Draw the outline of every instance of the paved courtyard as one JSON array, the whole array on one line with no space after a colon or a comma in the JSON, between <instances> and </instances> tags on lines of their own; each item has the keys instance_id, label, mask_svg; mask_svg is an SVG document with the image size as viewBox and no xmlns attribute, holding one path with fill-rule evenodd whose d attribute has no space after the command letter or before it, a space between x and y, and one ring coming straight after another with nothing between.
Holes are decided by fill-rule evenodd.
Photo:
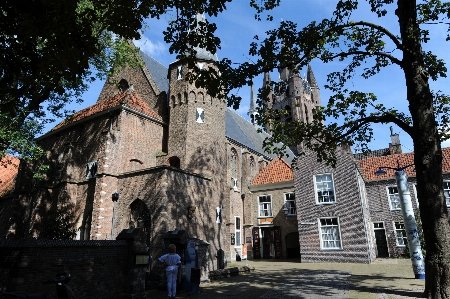
<instances>
[{"instance_id":1,"label":"paved courtyard","mask_svg":"<svg viewBox=\"0 0 450 299\"><path fill-rule=\"evenodd\" d=\"M213 299L232 298L254 298L267 299L284 298L315 299L323 298L344 299L348 298L363 299L402 299L419 298L424 287L424 281L415 279L412 270L410 260L400 259L378 259L371 265L344 263L346 264L308 263L303 263L293 260L244 261L227 265L230 267L247 265L256 269L249 273L217 280L201 285L199 293L191 295L182 292L177 294L177 298L187 298L198 299L209 298ZM149 290L147 298L167 298L166 291Z\"/></svg>"}]
</instances>

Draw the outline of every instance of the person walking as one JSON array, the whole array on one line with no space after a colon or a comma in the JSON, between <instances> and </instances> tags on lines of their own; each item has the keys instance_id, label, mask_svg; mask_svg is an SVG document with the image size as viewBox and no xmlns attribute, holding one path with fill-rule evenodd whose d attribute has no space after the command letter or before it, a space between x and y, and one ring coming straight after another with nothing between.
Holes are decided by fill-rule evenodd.
<instances>
[{"instance_id":1,"label":"person walking","mask_svg":"<svg viewBox=\"0 0 450 299\"><path fill-rule=\"evenodd\" d=\"M169 253L162 256L157 260L164 263L167 266L166 269L167 286L168 292L168 298L175 298L176 295L177 281L178 268L181 263L181 258L176 252L176 247L173 243L168 246Z\"/></svg>"}]
</instances>

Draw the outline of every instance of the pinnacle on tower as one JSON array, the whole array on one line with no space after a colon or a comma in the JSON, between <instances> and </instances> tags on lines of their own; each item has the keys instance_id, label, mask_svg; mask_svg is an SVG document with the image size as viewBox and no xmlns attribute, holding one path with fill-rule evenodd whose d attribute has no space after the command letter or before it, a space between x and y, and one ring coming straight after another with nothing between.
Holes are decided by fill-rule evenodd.
<instances>
[{"instance_id":1,"label":"pinnacle on tower","mask_svg":"<svg viewBox=\"0 0 450 299\"><path fill-rule=\"evenodd\" d=\"M248 114L249 118L250 116L251 122L252 124L256 125L256 116L259 115L256 109L257 104L256 103L256 97L254 91L254 86L253 81L251 81L251 85L250 102L250 106Z\"/></svg>"},{"instance_id":2,"label":"pinnacle on tower","mask_svg":"<svg viewBox=\"0 0 450 299\"><path fill-rule=\"evenodd\" d=\"M209 60L217 62L218 61L218 57L216 53L214 54L213 54L204 48L198 47L194 47L194 48L196 52L196 56L194 56L198 59L205 60ZM204 14L205 13L197 13L196 17L196 29L193 30L198 30L200 21L201 22L206 22L206 18Z\"/></svg>"},{"instance_id":3,"label":"pinnacle on tower","mask_svg":"<svg viewBox=\"0 0 450 299\"><path fill-rule=\"evenodd\" d=\"M307 80L309 83L311 87L318 87L318 85L313 72L311 65L308 62L307 76Z\"/></svg>"}]
</instances>

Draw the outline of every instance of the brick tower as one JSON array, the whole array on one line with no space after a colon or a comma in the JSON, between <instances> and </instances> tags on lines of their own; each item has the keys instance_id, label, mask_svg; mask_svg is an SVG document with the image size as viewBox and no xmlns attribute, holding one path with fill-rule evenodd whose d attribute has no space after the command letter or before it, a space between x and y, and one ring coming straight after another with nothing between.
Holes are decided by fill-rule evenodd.
<instances>
[{"instance_id":1,"label":"brick tower","mask_svg":"<svg viewBox=\"0 0 450 299\"><path fill-rule=\"evenodd\" d=\"M202 174L207 177L214 176L218 171L217 167L224 164L226 157L225 121L226 105L225 101L210 97L205 88L196 88L194 83L190 83L184 78L188 71L187 66L178 61L169 65L169 110L170 116L168 146L169 161L177 161L180 168L191 172ZM197 66L201 69L207 69L214 66L218 59L216 54L212 54L204 49L196 48L196 54ZM202 22L206 17L202 14L197 14L197 22Z\"/></svg>"}]
</instances>

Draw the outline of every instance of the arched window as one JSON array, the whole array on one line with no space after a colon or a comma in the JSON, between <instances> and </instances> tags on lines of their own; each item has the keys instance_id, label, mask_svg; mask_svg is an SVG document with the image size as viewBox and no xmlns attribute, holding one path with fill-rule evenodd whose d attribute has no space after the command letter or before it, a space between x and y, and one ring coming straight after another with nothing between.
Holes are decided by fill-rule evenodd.
<instances>
[{"instance_id":1,"label":"arched window","mask_svg":"<svg viewBox=\"0 0 450 299\"><path fill-rule=\"evenodd\" d=\"M256 165L255 160L253 156L251 156L250 159L249 163L250 173L249 171L250 175L249 186L251 183L251 182L255 176L256 169Z\"/></svg>"},{"instance_id":2,"label":"arched window","mask_svg":"<svg viewBox=\"0 0 450 299\"><path fill-rule=\"evenodd\" d=\"M238 182L237 175L237 153L235 149L233 148L231 149L230 164L230 170L232 183L232 187L235 189L237 189L237 180Z\"/></svg>"},{"instance_id":3,"label":"arched window","mask_svg":"<svg viewBox=\"0 0 450 299\"><path fill-rule=\"evenodd\" d=\"M180 160L177 156L173 156L169 158L168 161L169 166L174 167L180 169Z\"/></svg>"}]
</instances>

